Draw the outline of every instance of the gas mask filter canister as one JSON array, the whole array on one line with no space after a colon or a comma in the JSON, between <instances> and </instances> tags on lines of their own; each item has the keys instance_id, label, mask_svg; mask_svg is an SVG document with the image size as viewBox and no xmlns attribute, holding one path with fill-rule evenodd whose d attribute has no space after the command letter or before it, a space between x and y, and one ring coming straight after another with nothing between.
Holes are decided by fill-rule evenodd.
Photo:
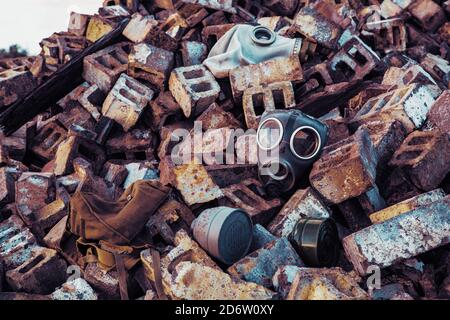
<instances>
[{"instance_id":1,"label":"gas mask filter canister","mask_svg":"<svg viewBox=\"0 0 450 320\"><path fill-rule=\"evenodd\" d=\"M303 261L310 267L333 267L337 264L339 257L339 240L337 227L335 222L330 218L303 218L298 221L289 237L290 241L299 254Z\"/></svg>"},{"instance_id":2,"label":"gas mask filter canister","mask_svg":"<svg viewBox=\"0 0 450 320\"><path fill-rule=\"evenodd\" d=\"M259 177L265 186L271 189L280 192L286 192L292 190L297 184L305 171L318 159L323 148L326 145L328 137L328 127L320 121L305 114L298 110L278 110L266 112L262 115L258 129L257 134Z\"/></svg>"},{"instance_id":3,"label":"gas mask filter canister","mask_svg":"<svg viewBox=\"0 0 450 320\"><path fill-rule=\"evenodd\" d=\"M227 265L231 265L245 256L250 248L253 236L253 224L249 215L244 210L225 207L215 207L203 211L193 222L191 226L195 240L199 243L201 247L218 260Z\"/></svg>"}]
</instances>

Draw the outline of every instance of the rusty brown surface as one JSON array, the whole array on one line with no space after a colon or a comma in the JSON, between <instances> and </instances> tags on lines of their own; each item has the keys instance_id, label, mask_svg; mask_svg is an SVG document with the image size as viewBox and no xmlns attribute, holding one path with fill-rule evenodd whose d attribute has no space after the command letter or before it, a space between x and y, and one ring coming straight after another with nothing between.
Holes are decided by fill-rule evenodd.
<instances>
[{"instance_id":1,"label":"rusty brown surface","mask_svg":"<svg viewBox=\"0 0 450 320\"><path fill-rule=\"evenodd\" d=\"M161 291L171 299L425 299L450 298L450 278L448 236L448 215L450 183L450 114L449 110L450 47L449 1L302 1L160 0L156 1L106 0L95 15L71 13L67 31L55 32L41 41L38 56L0 57L0 113L21 100L79 54L128 18L121 40L85 57L74 85L43 112L7 137L0 131L0 290L16 291L0 294L0 299L13 300L48 299L121 299L118 267L107 270L99 261L84 259L74 243L78 236L67 234L71 199L75 192L91 192L108 201L116 201L128 187L140 179L158 181L172 188L169 196L144 225L135 240L138 248L134 253L138 266L128 273L130 299L156 300L162 298ZM296 109L318 118L329 127L328 142L318 160L310 167L292 193L278 194L258 181L258 147L256 133L263 111ZM298 55L239 66L226 78L216 79L203 63L218 40L233 27L241 23L257 24L270 28L283 37L299 39ZM192 236L191 223L203 210L223 206L246 210L255 225L252 246L245 256L231 267L218 262L203 249ZM336 222L342 254L335 268L309 268L287 240L299 219L328 217ZM383 272L381 288L371 291L367 286L368 266L378 266ZM153 249L159 252L163 288L157 286ZM83 279L67 281L67 265L79 267ZM195 140L194 121L201 121L203 140ZM220 155L232 148L231 163L220 163ZM171 155L189 155L188 163L177 163ZM173 134L182 129L190 139L176 139ZM114 251L110 244L96 244L102 248Z\"/></svg>"},{"instance_id":2,"label":"rusty brown surface","mask_svg":"<svg viewBox=\"0 0 450 320\"><path fill-rule=\"evenodd\" d=\"M414 184L420 189L426 191L430 191L436 188L442 181L448 172L450 163L450 142L447 133L443 133L439 130L425 132L415 131L408 136L400 147L395 153L389 163L392 166L400 168L406 173Z\"/></svg>"}]
</instances>

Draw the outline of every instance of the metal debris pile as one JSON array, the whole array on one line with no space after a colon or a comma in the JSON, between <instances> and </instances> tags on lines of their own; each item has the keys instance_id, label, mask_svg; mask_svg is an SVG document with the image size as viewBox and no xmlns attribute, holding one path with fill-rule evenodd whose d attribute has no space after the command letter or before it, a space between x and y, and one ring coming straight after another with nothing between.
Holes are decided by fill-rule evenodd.
<instances>
[{"instance_id":1,"label":"metal debris pile","mask_svg":"<svg viewBox=\"0 0 450 320\"><path fill-rule=\"evenodd\" d=\"M450 1L417 0L319 1L287 0L153 0L106 0L95 16L72 13L68 30L42 40L39 56L0 60L0 114L47 82L79 55L122 25L121 39L85 56L75 89L12 133L0 136L0 299L124 299L120 271L103 269L97 262L80 263L79 257L68 254L71 248L64 247L70 199L75 192L91 191L113 201L130 185L139 179L155 179L174 188L170 196L143 228L161 257L157 260L150 249L142 250L139 264L126 274L127 298L136 299L450 299L450 87ZM204 131L212 129L193 153L222 150L212 142L217 135L227 136L229 129L257 129L262 111L295 108L324 122L329 128L328 144L294 191L272 196L258 178L255 134L244 135L235 142L237 158L249 160L243 164L218 164L212 159L178 165L170 157L175 144L171 134L178 129L193 130L195 120L202 121ZM298 54L235 68L224 78L216 78L203 63L215 43L237 24L260 24L287 38L301 39ZM228 266L214 257L194 236L190 225L202 211L219 206L240 208L250 216L254 225L252 243L244 257ZM291 238L298 221L308 219L332 218L337 226L339 259L331 266L313 266ZM25 111L9 121L17 121L29 114Z\"/></svg>"}]
</instances>

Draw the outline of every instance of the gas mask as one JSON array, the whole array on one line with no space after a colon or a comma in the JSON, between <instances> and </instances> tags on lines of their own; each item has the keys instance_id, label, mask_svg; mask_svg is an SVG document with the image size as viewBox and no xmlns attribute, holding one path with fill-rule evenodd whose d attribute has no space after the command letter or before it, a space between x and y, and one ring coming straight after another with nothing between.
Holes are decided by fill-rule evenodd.
<instances>
[{"instance_id":1,"label":"gas mask","mask_svg":"<svg viewBox=\"0 0 450 320\"><path fill-rule=\"evenodd\" d=\"M305 114L298 110L277 110L264 113L261 118L257 133L259 178L268 189L278 192L286 192L292 190L297 184L305 171L318 159L323 148L326 145L328 137L328 127L320 121Z\"/></svg>"},{"instance_id":2,"label":"gas mask","mask_svg":"<svg viewBox=\"0 0 450 320\"><path fill-rule=\"evenodd\" d=\"M203 63L213 74L217 78L224 78L229 75L229 71L237 67L251 64L255 64L276 58L287 57L291 55L298 55L301 48L301 39L291 39L279 35L267 27L261 26L254 26L241 24L235 26L223 35L214 46L211 50L208 57Z\"/></svg>"}]
</instances>

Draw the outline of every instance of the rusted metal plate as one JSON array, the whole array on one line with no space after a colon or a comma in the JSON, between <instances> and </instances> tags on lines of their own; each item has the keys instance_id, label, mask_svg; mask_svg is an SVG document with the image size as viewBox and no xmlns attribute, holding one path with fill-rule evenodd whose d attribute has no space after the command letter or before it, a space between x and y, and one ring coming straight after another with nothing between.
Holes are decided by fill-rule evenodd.
<instances>
[{"instance_id":1,"label":"rusted metal plate","mask_svg":"<svg viewBox=\"0 0 450 320\"><path fill-rule=\"evenodd\" d=\"M374 213L369 216L370 220L374 223L381 223L402 214L423 206L428 205L445 197L445 192L441 189L437 189L435 190L421 194L412 198L405 200L394 205Z\"/></svg>"},{"instance_id":2,"label":"rusted metal plate","mask_svg":"<svg viewBox=\"0 0 450 320\"><path fill-rule=\"evenodd\" d=\"M244 280L262 285L266 287L272 287L272 277L279 265L289 265L304 266L304 264L299 257L297 253L286 238L279 238L267 244L262 248L248 255L227 269L230 274Z\"/></svg>"},{"instance_id":3,"label":"rusted metal plate","mask_svg":"<svg viewBox=\"0 0 450 320\"><path fill-rule=\"evenodd\" d=\"M36 57L0 57L0 117L3 121L0 131L0 262L0 285L6 274L11 289L46 294L0 293L0 299L118 299L122 291L118 269L105 271L97 263L89 262L80 269L83 277L67 283L59 254L75 266L83 260L66 231L70 199L76 191L94 193L106 201L116 201L126 189L138 180L153 180L173 188L168 198L141 228L137 241L153 249L142 250L140 270L127 273L142 289L140 299L155 300L167 295L169 299L406 299L450 297L447 249L439 247L448 243L450 144L449 140L450 26L445 18L450 12L450 2L430 0L339 1L161 0L105 0L95 15L71 13L67 31L55 32L40 42L41 51ZM264 111L294 108L325 123L329 129L328 143L305 179L300 179L292 193L279 195L258 180L258 146L255 130ZM251 246L229 264L241 259L226 271L219 259L199 237L191 238L194 219L203 211L220 206L247 211L254 225ZM336 268L306 269L287 239L301 218L334 218L343 247L337 265L348 272ZM275 43L257 48L269 59L244 66L241 60L226 78L216 78L204 63L214 46L235 55L234 44L218 40L231 30L238 33L240 24L258 24L275 32ZM386 268L379 291L366 288L355 273L365 276L370 265ZM282 37L297 40L290 56L276 60L277 52L292 49L278 46ZM161 255L162 288L155 284L155 248ZM253 35L260 45L262 33ZM247 51L245 40L238 47Z\"/></svg>"},{"instance_id":4,"label":"rusted metal plate","mask_svg":"<svg viewBox=\"0 0 450 320\"><path fill-rule=\"evenodd\" d=\"M324 269L304 268L299 268L295 277L292 283L291 288L287 297L288 300L365 300L369 298L366 292L362 289L360 287L358 283L360 280L359 276L354 272L348 273L339 268Z\"/></svg>"},{"instance_id":5,"label":"rusted metal plate","mask_svg":"<svg viewBox=\"0 0 450 320\"><path fill-rule=\"evenodd\" d=\"M322 156L313 166L310 176L310 180L311 184L328 202L337 204L351 198L356 197L370 190L375 183L377 158L371 141L367 131L363 130L345 140L325 148Z\"/></svg>"},{"instance_id":6,"label":"rusted metal plate","mask_svg":"<svg viewBox=\"0 0 450 320\"><path fill-rule=\"evenodd\" d=\"M344 238L343 243L346 254L357 272L362 275L367 275L369 266L387 267L399 261L407 259L432 249L446 244L450 242L449 232L450 228L450 218L448 214L450 207L450 199L448 196L428 205L417 208L399 215L393 218L366 228Z\"/></svg>"},{"instance_id":7,"label":"rusted metal plate","mask_svg":"<svg viewBox=\"0 0 450 320\"><path fill-rule=\"evenodd\" d=\"M180 299L193 300L215 299L224 300L271 300L275 295L272 291L262 286L250 282L236 281L224 272L205 266L187 261L181 262L175 267L176 271L176 275L173 281L171 288L175 296Z\"/></svg>"},{"instance_id":8,"label":"rusted metal plate","mask_svg":"<svg viewBox=\"0 0 450 320\"><path fill-rule=\"evenodd\" d=\"M447 133L443 133L439 130L431 131L416 131L410 134L395 153L389 163L390 166L401 168L410 178L413 183L421 190L428 191L435 189L443 180L450 170L450 141Z\"/></svg>"},{"instance_id":9,"label":"rusted metal plate","mask_svg":"<svg viewBox=\"0 0 450 320\"><path fill-rule=\"evenodd\" d=\"M193 65L193 66L177 68L173 70L169 80L169 88L172 94L182 109L186 117L190 117L192 115L199 115L218 98L220 91L219 85L210 71L203 65Z\"/></svg>"},{"instance_id":10,"label":"rusted metal plate","mask_svg":"<svg viewBox=\"0 0 450 320\"><path fill-rule=\"evenodd\" d=\"M86 300L90 301L98 299L97 295L88 282L81 278L77 278L70 281L65 282L61 287L56 289L51 295L52 300Z\"/></svg>"},{"instance_id":11,"label":"rusted metal plate","mask_svg":"<svg viewBox=\"0 0 450 320\"><path fill-rule=\"evenodd\" d=\"M199 164L191 163L189 164L185 164L175 167L173 170L175 177L174 186L179 190L183 197L183 198L188 205L192 205L198 203L205 203L219 198L223 196L223 193L219 187L215 184L205 168L205 167Z\"/></svg>"},{"instance_id":12,"label":"rusted metal plate","mask_svg":"<svg viewBox=\"0 0 450 320\"><path fill-rule=\"evenodd\" d=\"M303 80L303 74L301 65L298 56L291 56L286 58L280 58L263 62L259 64L239 67L230 71L230 81L235 101L240 101L245 90L251 87L259 86L284 81L299 81Z\"/></svg>"}]
</instances>

